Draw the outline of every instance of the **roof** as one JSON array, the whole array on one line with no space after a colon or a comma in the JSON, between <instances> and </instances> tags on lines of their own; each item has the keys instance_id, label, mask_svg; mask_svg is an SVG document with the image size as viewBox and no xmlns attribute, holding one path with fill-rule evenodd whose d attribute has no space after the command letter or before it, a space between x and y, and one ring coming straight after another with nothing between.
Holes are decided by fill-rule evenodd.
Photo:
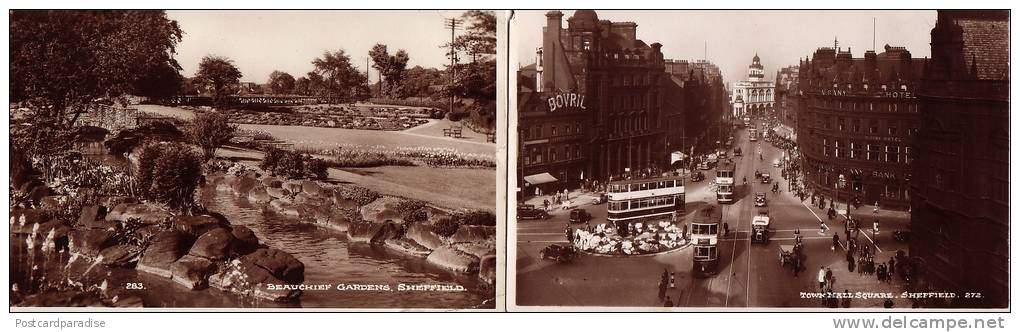
<instances>
[{"instance_id":1,"label":"roof","mask_svg":"<svg viewBox=\"0 0 1020 332\"><path fill-rule=\"evenodd\" d=\"M964 58L968 65L976 65L976 72L978 80L1009 80L1009 49L1010 41L1008 20L1004 22L993 20L977 18L962 18L955 21L963 30L963 46Z\"/></svg>"},{"instance_id":2,"label":"roof","mask_svg":"<svg viewBox=\"0 0 1020 332\"><path fill-rule=\"evenodd\" d=\"M691 223L704 224L717 224L721 223L722 215L721 209L715 205L709 205L697 211L691 215Z\"/></svg>"}]
</instances>

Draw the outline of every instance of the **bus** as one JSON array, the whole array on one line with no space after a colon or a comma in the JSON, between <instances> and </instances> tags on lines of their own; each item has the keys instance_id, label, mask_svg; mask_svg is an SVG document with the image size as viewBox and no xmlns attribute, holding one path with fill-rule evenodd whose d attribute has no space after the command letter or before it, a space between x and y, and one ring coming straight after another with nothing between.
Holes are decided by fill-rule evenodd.
<instances>
[{"instance_id":1,"label":"bus","mask_svg":"<svg viewBox=\"0 0 1020 332\"><path fill-rule=\"evenodd\" d=\"M677 218L685 213L686 206L685 199L685 191L683 177L676 175L664 175L613 181L608 183L608 219L612 225L625 230L628 223L653 223L663 221L676 222Z\"/></svg>"},{"instance_id":2,"label":"bus","mask_svg":"<svg viewBox=\"0 0 1020 332\"><path fill-rule=\"evenodd\" d=\"M721 204L724 203L730 203L734 202L734 187L735 165L732 161L727 160L719 163L719 164L716 170L716 175L715 179L717 202Z\"/></svg>"},{"instance_id":3,"label":"bus","mask_svg":"<svg viewBox=\"0 0 1020 332\"><path fill-rule=\"evenodd\" d=\"M717 246L722 218L722 212L721 208L714 205L710 205L695 213L690 220L691 230L690 236L693 249L693 265L692 272L695 277L708 277L714 275L718 272L719 258Z\"/></svg>"}]
</instances>

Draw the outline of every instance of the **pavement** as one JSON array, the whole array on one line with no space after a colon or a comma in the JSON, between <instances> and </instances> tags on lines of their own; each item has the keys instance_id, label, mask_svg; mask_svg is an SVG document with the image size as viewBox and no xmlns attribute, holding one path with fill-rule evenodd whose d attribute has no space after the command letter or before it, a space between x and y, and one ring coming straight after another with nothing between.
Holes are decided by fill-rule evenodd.
<instances>
[{"instance_id":1,"label":"pavement","mask_svg":"<svg viewBox=\"0 0 1020 332\"><path fill-rule=\"evenodd\" d=\"M745 130L735 134L735 144L741 144L746 156L735 158L737 183L734 204L722 205L723 217L731 231L729 236L723 236L718 247L720 261L717 275L706 278L692 277L692 248L650 257L596 257L582 254L570 264L539 260L538 251L552 243L566 244L564 231L568 225L569 211L551 207L549 220L518 221L511 241L516 241L516 305L662 307L663 301L658 298L658 283L664 269L676 274L676 287L666 294L680 307L789 307L822 308L821 300L802 296L801 292L814 292L819 288L816 279L818 267L831 268L835 276L835 289L840 291L900 294L905 285L896 277L891 283L879 282L874 275L864 275L848 271L843 248L832 249L832 234L837 231L843 239L843 218L828 220L824 210L812 207L809 200L802 201L786 190L787 184L779 169L769 165L783 154L780 150L761 140L764 163L756 155L758 142L748 142ZM866 206L850 212L854 217L864 220L861 242L876 247L876 262L885 262L899 250L907 251L906 244L892 240L892 230L909 228L909 212L883 210L873 213L873 207ZM753 206L754 192L766 192L771 219L772 239L768 244L750 243L750 220L758 209ZM804 235L805 270L795 277L790 269L779 264L779 245L794 243L794 229ZM688 214L716 202L711 185L714 172L706 171L706 180L685 185ZM606 205L591 205L592 193L570 192L572 207L584 208L593 215L592 225L606 221ZM756 169L769 172L784 190L772 194L770 184L755 183L753 174ZM885 299L852 299L851 308L881 308ZM874 217L880 218L880 232L876 235L869 230ZM529 198L526 203L541 207L544 196ZM910 307L910 302L904 299L893 299L897 308ZM819 225L823 219L830 228L827 232L819 233ZM741 182L746 175L748 184Z\"/></svg>"}]
</instances>

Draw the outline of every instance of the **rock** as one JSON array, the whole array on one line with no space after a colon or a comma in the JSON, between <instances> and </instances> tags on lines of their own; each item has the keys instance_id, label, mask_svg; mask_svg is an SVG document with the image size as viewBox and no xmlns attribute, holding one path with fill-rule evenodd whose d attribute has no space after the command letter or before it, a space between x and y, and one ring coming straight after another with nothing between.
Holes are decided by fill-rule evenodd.
<instances>
[{"instance_id":1,"label":"rock","mask_svg":"<svg viewBox=\"0 0 1020 332\"><path fill-rule=\"evenodd\" d=\"M97 228L106 229L112 224L104 219L106 215L107 211L106 207L98 205L94 205L83 208L78 220L78 225L88 228Z\"/></svg>"},{"instance_id":2,"label":"rock","mask_svg":"<svg viewBox=\"0 0 1020 332\"><path fill-rule=\"evenodd\" d=\"M398 238L400 235L400 227L392 222L384 223L355 222L350 224L347 230L347 237L350 242L371 243L383 243L386 239L393 238Z\"/></svg>"},{"instance_id":3,"label":"rock","mask_svg":"<svg viewBox=\"0 0 1020 332\"><path fill-rule=\"evenodd\" d=\"M487 242L483 243L459 243L452 245L457 249L462 252L466 253L479 258L490 255L495 255L495 242Z\"/></svg>"},{"instance_id":4,"label":"rock","mask_svg":"<svg viewBox=\"0 0 1020 332\"><path fill-rule=\"evenodd\" d=\"M451 214L448 212L437 208L432 206L426 206L421 209L426 212L426 223L430 225L434 225L437 221L443 218L449 217Z\"/></svg>"},{"instance_id":5,"label":"rock","mask_svg":"<svg viewBox=\"0 0 1020 332\"><path fill-rule=\"evenodd\" d=\"M260 182L253 178L248 176L239 177L238 179L231 184L231 188L235 194L235 195L239 196L246 197L251 190L258 184L260 184Z\"/></svg>"},{"instance_id":6,"label":"rock","mask_svg":"<svg viewBox=\"0 0 1020 332\"><path fill-rule=\"evenodd\" d=\"M235 240L233 236L229 230L225 228L217 228L204 233L198 237L190 249L188 254L192 256L200 257L215 261L226 259L230 255L231 246Z\"/></svg>"},{"instance_id":7,"label":"rock","mask_svg":"<svg viewBox=\"0 0 1020 332\"><path fill-rule=\"evenodd\" d=\"M208 282L211 287L247 296L251 296L277 302L287 302L295 300L300 296L301 292L297 290L268 289L267 285L279 285L285 282L277 278L269 271L250 262L235 259L218 272L208 277Z\"/></svg>"},{"instance_id":8,"label":"rock","mask_svg":"<svg viewBox=\"0 0 1020 332\"><path fill-rule=\"evenodd\" d=\"M305 192L300 192L294 196L293 200L294 204L305 205L328 205L326 200L320 198L316 196L310 195Z\"/></svg>"},{"instance_id":9,"label":"rock","mask_svg":"<svg viewBox=\"0 0 1020 332\"><path fill-rule=\"evenodd\" d=\"M296 284L304 282L304 264L296 259L291 255L281 250L269 248L261 248L252 253L239 258L242 263L250 263L260 267L268 271L275 277L286 282Z\"/></svg>"},{"instance_id":10,"label":"rock","mask_svg":"<svg viewBox=\"0 0 1020 332\"><path fill-rule=\"evenodd\" d=\"M288 180L283 183L282 188L286 189L290 192L295 194L298 193L302 192L302 188L303 188L301 181L297 180Z\"/></svg>"},{"instance_id":11,"label":"rock","mask_svg":"<svg viewBox=\"0 0 1020 332\"><path fill-rule=\"evenodd\" d=\"M494 240L496 233L496 228L492 226L461 225L457 230L449 239L449 243L474 242L485 242Z\"/></svg>"},{"instance_id":12,"label":"rock","mask_svg":"<svg viewBox=\"0 0 1020 332\"><path fill-rule=\"evenodd\" d=\"M105 207L108 212L111 208L123 203L138 203L138 200L132 197L118 196L110 196L108 197L104 197L99 200L99 205Z\"/></svg>"},{"instance_id":13,"label":"rock","mask_svg":"<svg viewBox=\"0 0 1020 332\"><path fill-rule=\"evenodd\" d=\"M60 195L49 195L43 197L39 200L39 204L40 208L48 210L57 210L61 209L61 205L60 200L67 200L66 196Z\"/></svg>"},{"instance_id":14,"label":"rock","mask_svg":"<svg viewBox=\"0 0 1020 332\"><path fill-rule=\"evenodd\" d=\"M146 225L148 226L143 226L135 230L136 235L140 238L144 239L153 237L158 233L162 231L158 225Z\"/></svg>"},{"instance_id":15,"label":"rock","mask_svg":"<svg viewBox=\"0 0 1020 332\"><path fill-rule=\"evenodd\" d=\"M291 193L289 190L281 188L282 187L266 187L265 190L270 197L277 199L288 197L289 197Z\"/></svg>"},{"instance_id":16,"label":"rock","mask_svg":"<svg viewBox=\"0 0 1020 332\"><path fill-rule=\"evenodd\" d=\"M431 263L439 267L456 272L467 273L479 270L479 260L477 257L461 252L453 247L445 246L436 249L426 258L427 262Z\"/></svg>"},{"instance_id":17,"label":"rock","mask_svg":"<svg viewBox=\"0 0 1020 332\"><path fill-rule=\"evenodd\" d=\"M157 233L150 241L148 246L144 251L137 265L137 270L161 276L168 278L172 278L171 266L174 262L187 253L192 243L193 238L189 235L183 232L170 230Z\"/></svg>"},{"instance_id":18,"label":"rock","mask_svg":"<svg viewBox=\"0 0 1020 332\"><path fill-rule=\"evenodd\" d=\"M89 229L85 230L74 230L69 233L69 248L71 252L93 259L97 258L100 254L102 250L113 245L113 234L105 230L97 229Z\"/></svg>"},{"instance_id":19,"label":"rock","mask_svg":"<svg viewBox=\"0 0 1020 332\"><path fill-rule=\"evenodd\" d=\"M126 308L140 308L144 307L144 303L141 297L134 295L119 295L114 297L112 301L113 307Z\"/></svg>"},{"instance_id":20,"label":"rock","mask_svg":"<svg viewBox=\"0 0 1020 332\"><path fill-rule=\"evenodd\" d=\"M397 238L395 239L387 239L383 242L387 248L410 255L425 258L431 253L431 250L419 244L412 240L404 238Z\"/></svg>"},{"instance_id":21,"label":"rock","mask_svg":"<svg viewBox=\"0 0 1020 332\"><path fill-rule=\"evenodd\" d=\"M398 222L404 222L401 214L396 208L406 199L388 196L379 198L372 202L366 205L361 207L360 211L362 215L363 220L371 222L380 222L378 223L389 221Z\"/></svg>"},{"instance_id":22,"label":"rock","mask_svg":"<svg viewBox=\"0 0 1020 332\"><path fill-rule=\"evenodd\" d=\"M293 217L300 217L300 213L290 199L277 199L270 202L270 206L278 213L282 215Z\"/></svg>"},{"instance_id":23,"label":"rock","mask_svg":"<svg viewBox=\"0 0 1020 332\"><path fill-rule=\"evenodd\" d=\"M315 197L321 197L323 194L323 190L321 186L317 182L309 180L305 180L301 182L302 189L302 193Z\"/></svg>"},{"instance_id":24,"label":"rock","mask_svg":"<svg viewBox=\"0 0 1020 332\"><path fill-rule=\"evenodd\" d=\"M249 192L247 199L251 202L257 204L262 204L270 202L274 198L269 195L265 187L258 186Z\"/></svg>"},{"instance_id":25,"label":"rock","mask_svg":"<svg viewBox=\"0 0 1020 332\"><path fill-rule=\"evenodd\" d=\"M220 220L212 216L206 215L188 216L182 215L173 217L171 225L172 224L173 229L189 234L193 237L197 237L211 230L225 227L229 227L229 223L224 223Z\"/></svg>"},{"instance_id":26,"label":"rock","mask_svg":"<svg viewBox=\"0 0 1020 332\"><path fill-rule=\"evenodd\" d=\"M253 252L259 248L260 246L259 240L251 229L242 225L237 225L232 227L231 234L234 240L231 245L230 251L238 255L245 255Z\"/></svg>"},{"instance_id":27,"label":"rock","mask_svg":"<svg viewBox=\"0 0 1020 332\"><path fill-rule=\"evenodd\" d=\"M497 259L495 254L485 256L480 259L479 268L479 276L478 276L480 280L491 285L495 285L496 281L497 265Z\"/></svg>"},{"instance_id":28,"label":"rock","mask_svg":"<svg viewBox=\"0 0 1020 332\"><path fill-rule=\"evenodd\" d=\"M119 267L130 267L137 263L141 250L138 246L127 244L117 244L102 250L99 254L97 261L106 266Z\"/></svg>"},{"instance_id":29,"label":"rock","mask_svg":"<svg viewBox=\"0 0 1020 332\"><path fill-rule=\"evenodd\" d=\"M105 220L110 221L126 221L130 219L137 219L146 224L158 224L171 216L168 212L157 207L145 204L122 203L117 205L107 213Z\"/></svg>"},{"instance_id":30,"label":"rock","mask_svg":"<svg viewBox=\"0 0 1020 332\"><path fill-rule=\"evenodd\" d=\"M270 176L269 176L262 178L261 182L265 188L282 188L283 182L278 178Z\"/></svg>"},{"instance_id":31,"label":"rock","mask_svg":"<svg viewBox=\"0 0 1020 332\"><path fill-rule=\"evenodd\" d=\"M419 223L410 223L404 236L429 249L434 250L444 245L442 238L437 235L432 231L430 226Z\"/></svg>"},{"instance_id":32,"label":"rock","mask_svg":"<svg viewBox=\"0 0 1020 332\"><path fill-rule=\"evenodd\" d=\"M214 270L215 264L206 258L189 255L185 255L172 264L170 268L173 281L186 287L193 290L201 289L205 288L208 284L207 280L209 276Z\"/></svg>"}]
</instances>

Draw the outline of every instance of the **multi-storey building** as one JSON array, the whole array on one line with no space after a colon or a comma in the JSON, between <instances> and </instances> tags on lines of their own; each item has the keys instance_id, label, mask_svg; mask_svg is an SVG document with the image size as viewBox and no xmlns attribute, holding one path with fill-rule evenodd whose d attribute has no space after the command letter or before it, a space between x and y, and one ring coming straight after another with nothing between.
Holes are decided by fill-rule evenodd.
<instances>
[{"instance_id":1,"label":"multi-storey building","mask_svg":"<svg viewBox=\"0 0 1020 332\"><path fill-rule=\"evenodd\" d=\"M727 105L727 96L720 69L714 64L704 60L689 61L683 60L665 60L665 70L674 88L667 89L665 113L672 114L675 109L682 109L682 115L678 116L681 126L668 125L666 133L668 146L674 151L683 151L688 154L691 147L697 147L699 151L708 151L719 147L713 144L727 135L722 118L727 115L724 111ZM676 149L680 145L683 149ZM679 105L674 108L674 103Z\"/></svg>"},{"instance_id":2,"label":"multi-storey building","mask_svg":"<svg viewBox=\"0 0 1020 332\"><path fill-rule=\"evenodd\" d=\"M743 81L735 83L732 90L730 102L732 106L732 110L734 118L741 118L749 114L755 116L764 116L767 114L771 114L774 109L774 83L770 81L765 80L764 71L764 67L761 65L759 56L756 54L753 58L747 72L747 78Z\"/></svg>"},{"instance_id":3,"label":"multi-storey building","mask_svg":"<svg viewBox=\"0 0 1020 332\"><path fill-rule=\"evenodd\" d=\"M863 58L853 58L850 51L827 47L816 49L810 60L800 63L798 87L803 93L798 112L797 143L801 151L803 170L807 184L817 192L844 202L855 197L862 199L865 204L879 202L880 206L906 208L909 201L908 187L912 160L911 141L918 129L918 108L916 95L925 60L912 58L910 52L903 48L887 46L882 54L867 50Z\"/></svg>"},{"instance_id":4,"label":"multi-storey building","mask_svg":"<svg viewBox=\"0 0 1020 332\"><path fill-rule=\"evenodd\" d=\"M776 75L775 98L775 106L777 119L779 123L779 127L773 128L776 134L789 139L796 139L795 131L797 119L797 112L800 97L798 85L799 66L788 66L780 69Z\"/></svg>"},{"instance_id":5,"label":"multi-storey building","mask_svg":"<svg viewBox=\"0 0 1020 332\"><path fill-rule=\"evenodd\" d=\"M961 298L943 305L970 307L1008 307L1010 290L1009 285L1009 219L1010 55L1010 11L964 11L939 11L936 24L931 33L931 60L928 65L918 93L920 102L920 130L914 141L917 158L913 166L910 254L919 258L917 284L920 289L948 290L981 294L980 298Z\"/></svg>"}]
</instances>

